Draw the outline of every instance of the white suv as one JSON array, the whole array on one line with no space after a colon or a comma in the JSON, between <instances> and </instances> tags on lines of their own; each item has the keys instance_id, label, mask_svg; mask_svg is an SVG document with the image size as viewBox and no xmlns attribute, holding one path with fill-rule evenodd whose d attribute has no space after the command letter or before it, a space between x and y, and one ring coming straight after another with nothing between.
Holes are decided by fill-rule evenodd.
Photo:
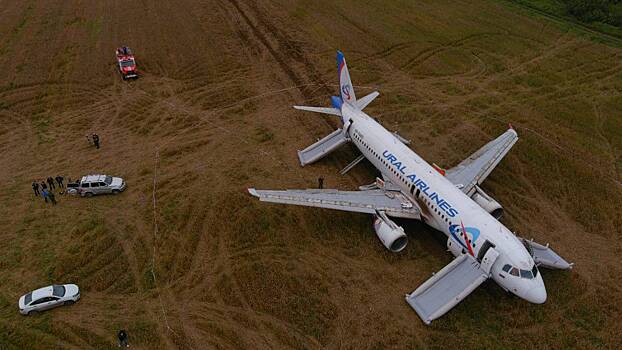
<instances>
[{"instance_id":1,"label":"white suv","mask_svg":"<svg viewBox=\"0 0 622 350\"><path fill-rule=\"evenodd\" d=\"M117 194L125 190L126 184L122 178L105 175L88 175L82 177L78 189L78 193L82 196L90 197L94 195L110 193Z\"/></svg>"},{"instance_id":2,"label":"white suv","mask_svg":"<svg viewBox=\"0 0 622 350\"><path fill-rule=\"evenodd\" d=\"M18 303L20 313L24 315L30 315L62 305L71 305L80 299L80 294L79 287L74 284L66 284L64 285L53 285L41 288L33 291L20 297Z\"/></svg>"}]
</instances>

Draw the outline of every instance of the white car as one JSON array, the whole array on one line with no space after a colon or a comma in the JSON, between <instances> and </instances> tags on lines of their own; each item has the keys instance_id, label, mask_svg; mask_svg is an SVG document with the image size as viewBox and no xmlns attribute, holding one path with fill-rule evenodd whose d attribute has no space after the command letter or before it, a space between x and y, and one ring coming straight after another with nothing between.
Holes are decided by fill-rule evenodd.
<instances>
[{"instance_id":1,"label":"white car","mask_svg":"<svg viewBox=\"0 0 622 350\"><path fill-rule=\"evenodd\" d=\"M80 294L79 287L74 284L65 284L63 285L53 285L41 288L33 291L20 297L18 302L20 313L24 315L30 315L62 305L71 305L80 299Z\"/></svg>"},{"instance_id":2,"label":"white car","mask_svg":"<svg viewBox=\"0 0 622 350\"><path fill-rule=\"evenodd\" d=\"M122 178L118 177L114 177L107 175L88 175L82 177L77 191L82 196L90 197L99 194L117 194L125 190L126 184Z\"/></svg>"}]
</instances>

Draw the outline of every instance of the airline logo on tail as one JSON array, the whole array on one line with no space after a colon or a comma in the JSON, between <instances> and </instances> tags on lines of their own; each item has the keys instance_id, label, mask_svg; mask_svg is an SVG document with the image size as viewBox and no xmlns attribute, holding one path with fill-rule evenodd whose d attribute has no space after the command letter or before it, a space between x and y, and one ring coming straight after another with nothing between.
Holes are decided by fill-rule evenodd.
<instances>
[{"instance_id":1,"label":"airline logo on tail","mask_svg":"<svg viewBox=\"0 0 622 350\"><path fill-rule=\"evenodd\" d=\"M342 95L343 95L347 98L345 99L349 101L351 100L350 90L350 86L348 85L344 85L341 87Z\"/></svg>"}]
</instances>

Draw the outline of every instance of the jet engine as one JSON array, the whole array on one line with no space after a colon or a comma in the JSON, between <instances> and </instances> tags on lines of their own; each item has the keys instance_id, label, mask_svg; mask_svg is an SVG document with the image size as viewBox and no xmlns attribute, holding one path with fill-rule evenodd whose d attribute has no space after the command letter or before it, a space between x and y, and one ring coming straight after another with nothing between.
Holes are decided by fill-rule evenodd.
<instances>
[{"instance_id":1,"label":"jet engine","mask_svg":"<svg viewBox=\"0 0 622 350\"><path fill-rule=\"evenodd\" d=\"M408 240L403 228L399 226L388 218L383 212L379 212L378 215L374 216L374 227L376 234L386 248L393 252L400 252L406 247Z\"/></svg>"},{"instance_id":2,"label":"jet engine","mask_svg":"<svg viewBox=\"0 0 622 350\"><path fill-rule=\"evenodd\" d=\"M479 186L475 186L475 193L471 197L477 204L497 219L500 219L503 213L503 209L501 205L495 200L484 192Z\"/></svg>"}]
</instances>

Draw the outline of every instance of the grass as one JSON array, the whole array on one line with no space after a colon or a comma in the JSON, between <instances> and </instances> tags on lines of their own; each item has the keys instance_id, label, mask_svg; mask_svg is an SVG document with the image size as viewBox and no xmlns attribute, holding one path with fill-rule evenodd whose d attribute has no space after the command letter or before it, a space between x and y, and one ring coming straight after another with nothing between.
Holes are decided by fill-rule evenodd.
<instances>
[{"instance_id":1,"label":"grass","mask_svg":"<svg viewBox=\"0 0 622 350\"><path fill-rule=\"evenodd\" d=\"M8 2L0 29L11 46L0 58L6 73L0 80L0 110L4 119L0 143L0 281L0 348L113 348L116 330L128 329L133 348L458 348L607 348L619 343L621 293L619 287L620 219L622 150L620 49L588 28L511 2L477 0L459 5L450 1L276 1L223 3L216 7L197 1L181 12L165 1L147 7L126 2L123 13L142 13L129 22L112 3L33 6L17 40L9 39L23 17L22 3ZM492 282L486 283L445 316L426 327L402 298L450 261L444 236L417 222L398 220L409 235L409 246L400 254L389 253L376 238L367 215L261 203L247 194L246 188L313 188L321 175L327 186L352 190L373 180L377 173L364 161L344 177L337 172L357 155L346 146L313 165L300 167L296 152L337 128L339 119L294 111L291 104L327 105L328 95L336 93L334 50L345 51L358 96L377 90L382 94L365 111L412 142L413 149L428 161L450 168L512 124L521 136L517 144L484 184L484 190L505 206L504 224L521 235L546 243L577 265L571 272L542 271L550 299L543 305L532 305L509 295ZM32 196L30 181L60 174L73 177L98 172L124 176L130 187L122 195L87 198L59 196L55 208ZM18 315L14 302L26 291L51 283L79 283L84 297L76 305L29 318ZM136 81L122 82L111 66L111 51L122 42L133 46L143 75ZM86 146L84 135L96 132L102 136L102 149ZM559 15L542 0L537 9Z\"/></svg>"},{"instance_id":2,"label":"grass","mask_svg":"<svg viewBox=\"0 0 622 350\"><path fill-rule=\"evenodd\" d=\"M622 28L599 22L594 22L588 23L580 21L567 13L564 1L558 0L503 0L503 2L510 2L520 7L529 12L554 19L554 22L562 28L568 30L585 35L593 40L609 44L618 46L622 45Z\"/></svg>"}]
</instances>

